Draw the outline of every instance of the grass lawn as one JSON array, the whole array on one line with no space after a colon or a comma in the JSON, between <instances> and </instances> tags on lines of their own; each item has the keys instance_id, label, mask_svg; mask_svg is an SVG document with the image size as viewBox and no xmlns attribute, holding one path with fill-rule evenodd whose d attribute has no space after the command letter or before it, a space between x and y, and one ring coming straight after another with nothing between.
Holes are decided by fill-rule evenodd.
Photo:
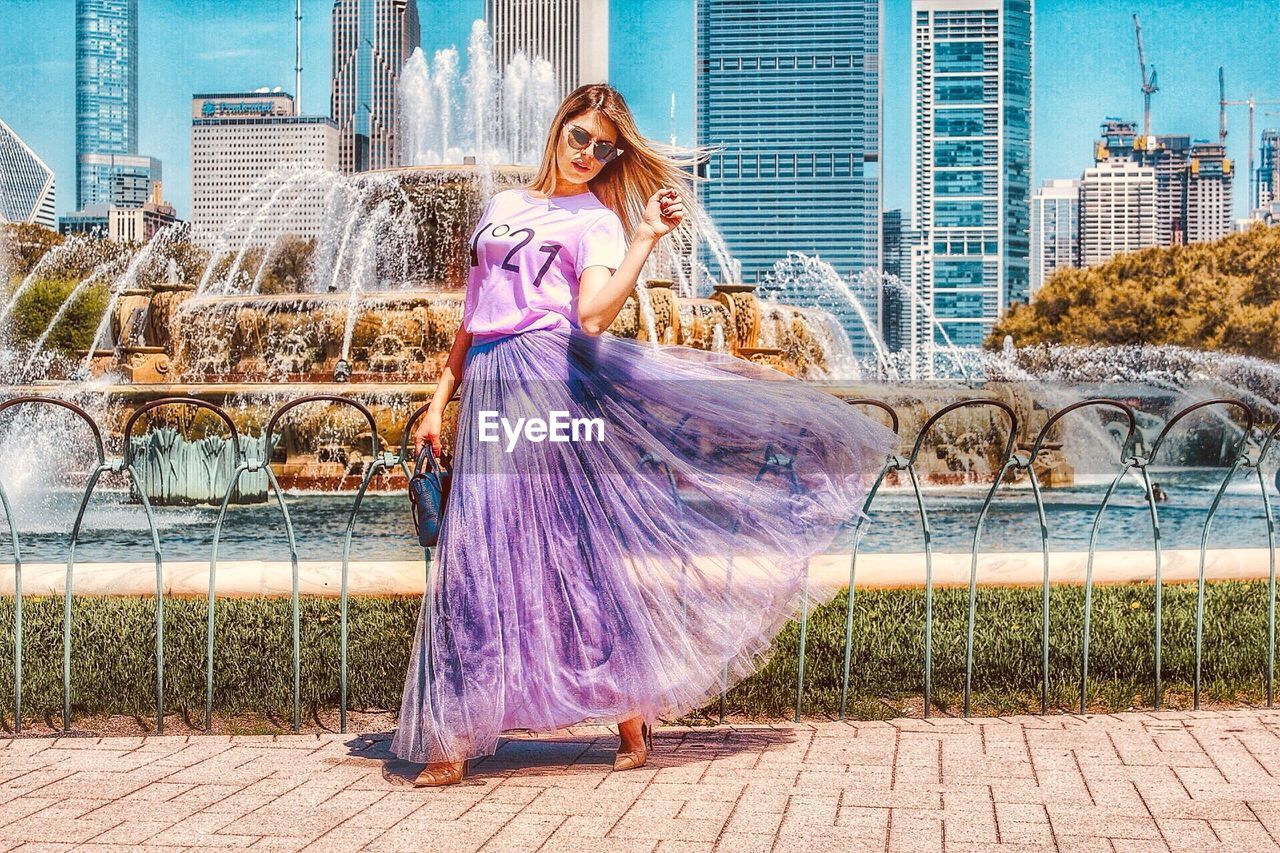
<instances>
[{"instance_id":1,"label":"grass lawn","mask_svg":"<svg viewBox=\"0 0 1280 853\"><path fill-rule=\"evenodd\" d=\"M144 718L154 713L154 601L149 598L80 598L75 603L72 674L74 715L136 714ZM919 714L922 706L924 597L922 589L859 591L856 604L849 716L877 718ZM288 599L220 599L217 610L215 706L220 713L291 716L291 625ZM979 589L974 682L974 714L1039 712L1041 591L1035 588ZM1153 695L1153 587L1131 585L1096 588L1091 646L1090 710L1105 711L1150 707ZM1260 704L1265 700L1266 582L1221 582L1210 585L1207 596L1202 701L1211 704ZM350 709L397 709L420 600L414 596L350 600ZM24 718L61 718L62 599L45 597L24 600ZM203 715L206 604L201 598L166 600L166 705L170 712L186 708L197 722ZM304 710L334 708L338 701L338 600L312 597L302 603L302 691ZM846 594L810 614L804 714L834 717L839 708ZM798 625L793 622L779 635L772 655L759 671L730 690L726 710L735 717L778 718L794 714ZM959 713L963 686L967 590L948 589L935 592L933 694L936 713ZM1078 586L1051 590L1050 709L1077 709L1083 592ZM1163 664L1166 708L1189 707L1194 663L1195 585L1172 585L1165 588ZM2 598L0 606L0 721L9 729L13 712L13 599ZM685 719L718 718L718 702Z\"/></svg>"}]
</instances>

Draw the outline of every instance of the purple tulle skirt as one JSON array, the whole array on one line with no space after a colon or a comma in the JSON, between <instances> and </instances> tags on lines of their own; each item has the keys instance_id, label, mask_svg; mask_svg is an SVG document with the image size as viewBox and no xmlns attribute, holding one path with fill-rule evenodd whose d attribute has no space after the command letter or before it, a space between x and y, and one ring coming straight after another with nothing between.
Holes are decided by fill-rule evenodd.
<instances>
[{"instance_id":1,"label":"purple tulle skirt","mask_svg":"<svg viewBox=\"0 0 1280 853\"><path fill-rule=\"evenodd\" d=\"M729 686L760 667L779 628L799 613L808 559L828 548L842 527L857 520L869 484L897 443L895 433L831 395L763 365L687 347L660 347L606 334L594 338L576 330L534 331L473 344L466 357L454 461L454 480L414 644L392 751L408 761L452 761L494 753L501 731L549 732L582 722L614 723L639 715L651 722L701 707ZM831 599L838 588L808 585L811 605Z\"/></svg>"}]
</instances>

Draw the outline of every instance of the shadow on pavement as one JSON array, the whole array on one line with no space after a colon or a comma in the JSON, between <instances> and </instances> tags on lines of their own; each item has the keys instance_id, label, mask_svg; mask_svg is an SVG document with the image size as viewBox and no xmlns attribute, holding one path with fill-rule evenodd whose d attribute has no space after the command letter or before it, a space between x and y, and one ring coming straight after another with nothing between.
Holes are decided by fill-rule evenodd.
<instances>
[{"instance_id":1,"label":"shadow on pavement","mask_svg":"<svg viewBox=\"0 0 1280 853\"><path fill-rule=\"evenodd\" d=\"M570 776L583 774L598 775L611 770L618 741L614 734L601 730L601 734L570 734L547 737L500 737L494 755L472 761L462 784L477 785L510 777ZM717 728L666 731L659 729L654 732L654 749L644 767L625 772L637 775L668 767L677 767L743 753L760 753L785 746L795 740L795 731L762 727L745 729ZM390 752L391 732L362 733L345 742L351 756L382 762L382 776L389 784L409 786L425 765L399 759Z\"/></svg>"}]
</instances>

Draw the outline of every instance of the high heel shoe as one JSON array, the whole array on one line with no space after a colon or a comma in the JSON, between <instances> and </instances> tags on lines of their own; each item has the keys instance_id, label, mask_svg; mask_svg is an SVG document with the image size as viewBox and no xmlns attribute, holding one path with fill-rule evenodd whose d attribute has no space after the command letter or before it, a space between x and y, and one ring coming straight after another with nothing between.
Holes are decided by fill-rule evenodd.
<instances>
[{"instance_id":1,"label":"high heel shoe","mask_svg":"<svg viewBox=\"0 0 1280 853\"><path fill-rule=\"evenodd\" d=\"M613 767L614 770L625 770L634 769L642 766L646 763L648 755L653 749L651 728L647 722L642 722L641 733L641 740L645 747L641 750L623 752L619 751L616 756Z\"/></svg>"},{"instance_id":2,"label":"high heel shoe","mask_svg":"<svg viewBox=\"0 0 1280 853\"><path fill-rule=\"evenodd\" d=\"M434 764L428 764L419 774L412 783L414 787L433 787L459 784L466 774L467 760L459 762L442 762Z\"/></svg>"}]
</instances>

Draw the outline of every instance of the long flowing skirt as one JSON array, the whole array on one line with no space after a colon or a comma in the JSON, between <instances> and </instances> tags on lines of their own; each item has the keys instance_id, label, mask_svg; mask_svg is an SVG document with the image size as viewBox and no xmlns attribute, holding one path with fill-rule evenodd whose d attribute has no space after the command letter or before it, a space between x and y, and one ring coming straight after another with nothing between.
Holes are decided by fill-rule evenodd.
<instances>
[{"instance_id":1,"label":"long flowing skirt","mask_svg":"<svg viewBox=\"0 0 1280 853\"><path fill-rule=\"evenodd\" d=\"M770 368L725 355L682 347L658 347L609 334L593 337L576 330L532 331L473 345L466 356L454 460L454 480L414 643L392 752L409 761L446 761L492 754L502 731L551 732L583 721L615 722L639 715L650 721L700 707L763 663L776 632L799 612L804 593L813 604L831 599L837 589L805 584L808 559L830 546L842 527L857 521L868 485L898 441L893 432L837 398Z\"/></svg>"}]
</instances>

